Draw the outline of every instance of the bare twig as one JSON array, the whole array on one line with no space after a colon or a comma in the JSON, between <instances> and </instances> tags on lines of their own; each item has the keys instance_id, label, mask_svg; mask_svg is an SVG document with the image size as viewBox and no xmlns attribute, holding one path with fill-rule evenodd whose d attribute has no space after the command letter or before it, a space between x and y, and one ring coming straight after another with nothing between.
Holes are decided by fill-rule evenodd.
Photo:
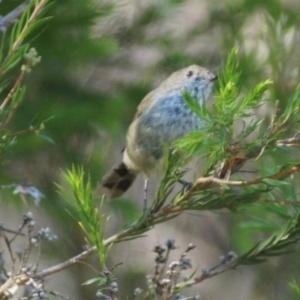
<instances>
[{"instance_id":1,"label":"bare twig","mask_svg":"<svg viewBox=\"0 0 300 300\"><path fill-rule=\"evenodd\" d=\"M242 181L234 181L221 179L213 177L204 177L197 179L191 190L197 190L208 185L214 184L221 185L226 185L231 186L240 187L258 184L263 183L264 179L274 179L274 180L283 178L293 174L300 171L300 165L296 165L291 168L277 173L273 175L255 179L256 180Z\"/></svg>"},{"instance_id":2,"label":"bare twig","mask_svg":"<svg viewBox=\"0 0 300 300\"><path fill-rule=\"evenodd\" d=\"M296 136L291 138L280 140L279 139L276 143L277 146L294 146L299 145L300 141L300 137L299 137Z\"/></svg>"},{"instance_id":3,"label":"bare twig","mask_svg":"<svg viewBox=\"0 0 300 300\"><path fill-rule=\"evenodd\" d=\"M26 71L24 70L22 70L19 76L15 82L14 86L13 86L8 94L2 103L0 107L0 110L3 110L8 103L23 80L26 73ZM14 111L15 111L16 107L13 107L13 109L11 113L8 117L3 123L0 128L0 130L4 128L8 123L10 120L12 116Z\"/></svg>"},{"instance_id":4,"label":"bare twig","mask_svg":"<svg viewBox=\"0 0 300 300\"><path fill-rule=\"evenodd\" d=\"M4 231L5 232L12 233L10 234L15 234L16 236L20 235L21 236L26 236L25 234L19 231L12 230L4 227L0 225L0 230ZM12 241L13 240L10 240L10 244Z\"/></svg>"},{"instance_id":5,"label":"bare twig","mask_svg":"<svg viewBox=\"0 0 300 300\"><path fill-rule=\"evenodd\" d=\"M60 298L65 300L69 300L71 299L55 291L51 291L48 293L57 297L61 297Z\"/></svg>"},{"instance_id":6,"label":"bare twig","mask_svg":"<svg viewBox=\"0 0 300 300\"><path fill-rule=\"evenodd\" d=\"M232 252L228 252L228 259L223 260L220 264L208 270L206 269L202 270L202 274L199 276L186 282L178 284L177 287L179 290L183 287L188 287L202 282L206 279L211 278L225 272L230 270L234 270L238 265L248 264L247 261L251 255L255 257L257 255L264 256L268 256L267 252L275 245L271 244L261 249L255 254L247 254L239 258ZM276 243L273 241L276 245L283 245L286 241L289 236L289 232L288 234L280 238L282 239L276 241ZM294 244L299 243L300 237L294 236L292 241Z\"/></svg>"},{"instance_id":7,"label":"bare twig","mask_svg":"<svg viewBox=\"0 0 300 300\"><path fill-rule=\"evenodd\" d=\"M19 274L23 268L25 268L26 265L30 256L31 250L33 246L31 239L31 234L30 230L28 230L27 241L27 245L25 249L25 251L22 258L19 268Z\"/></svg>"},{"instance_id":8,"label":"bare twig","mask_svg":"<svg viewBox=\"0 0 300 300\"><path fill-rule=\"evenodd\" d=\"M208 270L204 269L202 270L202 274L199 276L187 282L177 284L177 288L179 289L183 286L185 287L189 287L202 282L205 280L216 276L227 271L234 269L240 264L239 260L233 259L231 260L222 262L216 266Z\"/></svg>"},{"instance_id":9,"label":"bare twig","mask_svg":"<svg viewBox=\"0 0 300 300\"><path fill-rule=\"evenodd\" d=\"M32 269L34 273L37 272L39 265L41 254L41 246L39 242L37 249L38 247L37 252L37 253L34 266L33 265Z\"/></svg>"},{"instance_id":10,"label":"bare twig","mask_svg":"<svg viewBox=\"0 0 300 300\"><path fill-rule=\"evenodd\" d=\"M11 249L11 244L9 240L3 231L0 228L0 237L3 237L4 240L9 253L12 264L11 271L13 277L15 274L15 262L16 260L13 254L12 247Z\"/></svg>"},{"instance_id":11,"label":"bare twig","mask_svg":"<svg viewBox=\"0 0 300 300\"><path fill-rule=\"evenodd\" d=\"M54 274L62 270L70 267L80 262L80 263L84 260L86 259L94 253L95 253L96 249L95 245L94 247L91 248L85 251L84 251L76 256L64 262L59 264L43 270L32 275L33 278L42 278L49 275Z\"/></svg>"},{"instance_id":12,"label":"bare twig","mask_svg":"<svg viewBox=\"0 0 300 300\"><path fill-rule=\"evenodd\" d=\"M99 271L90 264L87 263L83 261L78 261L78 263L80 263L90 268L98 275L99 273Z\"/></svg>"},{"instance_id":13,"label":"bare twig","mask_svg":"<svg viewBox=\"0 0 300 300\"><path fill-rule=\"evenodd\" d=\"M37 129L32 127L32 128L21 130L16 132L8 133L9 138L10 137L12 137L28 134L33 132L37 132Z\"/></svg>"}]
</instances>

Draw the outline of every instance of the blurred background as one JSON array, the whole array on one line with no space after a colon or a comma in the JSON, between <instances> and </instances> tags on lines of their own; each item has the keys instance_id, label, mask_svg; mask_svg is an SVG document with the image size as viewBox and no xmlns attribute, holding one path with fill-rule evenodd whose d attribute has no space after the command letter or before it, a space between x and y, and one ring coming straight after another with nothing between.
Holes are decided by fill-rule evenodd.
<instances>
[{"instance_id":1,"label":"blurred background","mask_svg":"<svg viewBox=\"0 0 300 300\"><path fill-rule=\"evenodd\" d=\"M86 172L90 174L96 197L100 199L103 191L99 188L102 176L121 159L127 129L138 105L144 96L174 71L192 64L202 65L216 73L222 70L222 65L232 47L238 46L242 83L245 89L267 78L271 78L274 82L267 99L268 105L256 112L268 119L277 99L284 108L288 96L292 93L299 82L300 32L300 2L296 0L185 0L152 0L67 0L54 2L45 15L53 16L41 32L32 39L32 44L42 57L42 61L27 78L27 89L26 98L11 123L11 129L17 131L42 122L46 126L42 136L31 135L19 136L7 154L0 170L1 185L16 183L29 183L38 188L45 196L38 207L30 197L26 204L9 190L0 190L0 220L7 228L16 229L22 222L22 213L32 211L38 226L49 226L58 237L57 241L42 248L43 254L40 268L51 266L81 252L85 242L79 226L66 210L68 205L57 192L54 182L61 183L60 171L70 168L72 164L83 165ZM245 221L261 217L265 219L264 234L270 234L280 226L275 216L256 206L245 210L234 213L226 211L182 215L178 218L154 228L147 237L113 246L107 267L123 262L116 272L120 290L121 299L130 299L135 287L146 287L146 275L153 271L155 254L151 251L156 243L164 243L168 237L174 237L179 248L173 252L175 260L191 241L198 247L191 253L194 268L211 267L218 263L220 256L232 250L238 254L247 251L261 235L254 229L243 225ZM294 279L300 283L298 255L289 254L279 258L271 258L264 264L240 268L205 281L184 294L200 293L203 300L286 299L292 295L288 283ZM49 277L48 287L74 299L96 299L96 285L81 286L82 282L96 275L91 269L83 264ZM143 193L143 181L140 177L124 198L105 204L106 213L111 215L108 227L108 236L115 233L125 224L141 213ZM5 15L23 1L5 0L0 3L1 15ZM158 183L157 179L150 179L149 200L153 197ZM97 258L91 258L88 262L98 269ZM188 174L190 179L201 171L196 168ZM18 247L22 249L22 238Z\"/></svg>"}]
</instances>

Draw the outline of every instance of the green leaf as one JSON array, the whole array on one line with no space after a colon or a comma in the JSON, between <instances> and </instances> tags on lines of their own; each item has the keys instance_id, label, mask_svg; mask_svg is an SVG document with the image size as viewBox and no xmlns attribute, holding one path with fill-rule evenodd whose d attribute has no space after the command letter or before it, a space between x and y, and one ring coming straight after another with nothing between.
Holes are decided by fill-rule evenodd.
<instances>
[{"instance_id":1,"label":"green leaf","mask_svg":"<svg viewBox=\"0 0 300 300\"><path fill-rule=\"evenodd\" d=\"M12 99L10 105L11 107L15 107L21 105L19 104L23 101L26 91L26 86L24 85L20 85L14 93L12 97Z\"/></svg>"},{"instance_id":2,"label":"green leaf","mask_svg":"<svg viewBox=\"0 0 300 300\"><path fill-rule=\"evenodd\" d=\"M269 86L273 84L272 80L268 79L258 84L244 97L237 103L236 108L235 108L238 113L237 116L239 118L242 116L248 116L247 110L255 108L262 104L261 101L264 94L269 87Z\"/></svg>"},{"instance_id":3,"label":"green leaf","mask_svg":"<svg viewBox=\"0 0 300 300\"><path fill-rule=\"evenodd\" d=\"M297 284L295 280L293 280L293 281L289 283L289 285L294 294L294 296L295 296L297 300L300 300L300 288L298 284Z\"/></svg>"},{"instance_id":4,"label":"green leaf","mask_svg":"<svg viewBox=\"0 0 300 300\"><path fill-rule=\"evenodd\" d=\"M37 132L37 136L43 140L47 141L48 143L55 144L55 142L52 138L47 135L43 134L39 132L38 134Z\"/></svg>"},{"instance_id":5,"label":"green leaf","mask_svg":"<svg viewBox=\"0 0 300 300\"><path fill-rule=\"evenodd\" d=\"M17 50L7 62L6 62L4 67L3 68L3 74L7 73L8 71L12 69L23 59L24 53L28 50L29 46L30 45L27 44L20 46Z\"/></svg>"},{"instance_id":6,"label":"green leaf","mask_svg":"<svg viewBox=\"0 0 300 300\"><path fill-rule=\"evenodd\" d=\"M51 17L46 17L44 18L36 21L31 25L30 25L24 33L23 32L22 39L25 39L28 35L34 31L39 27L46 23L53 18Z\"/></svg>"},{"instance_id":7,"label":"green leaf","mask_svg":"<svg viewBox=\"0 0 300 300\"><path fill-rule=\"evenodd\" d=\"M92 278L88 280L81 284L84 285L89 285L96 282L99 284L97 285L102 285L106 283L107 281L108 280L104 277L101 276L99 277Z\"/></svg>"},{"instance_id":8,"label":"green leaf","mask_svg":"<svg viewBox=\"0 0 300 300\"><path fill-rule=\"evenodd\" d=\"M275 187L288 186L290 185L290 182L283 181L281 180L277 180L269 178L264 178L262 181L268 185Z\"/></svg>"}]
</instances>

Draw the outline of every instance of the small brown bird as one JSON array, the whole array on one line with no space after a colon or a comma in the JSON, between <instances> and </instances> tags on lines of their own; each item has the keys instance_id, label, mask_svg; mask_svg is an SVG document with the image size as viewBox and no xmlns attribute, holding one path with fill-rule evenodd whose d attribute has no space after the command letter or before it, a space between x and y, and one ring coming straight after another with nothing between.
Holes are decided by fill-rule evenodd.
<instances>
[{"instance_id":1,"label":"small brown bird","mask_svg":"<svg viewBox=\"0 0 300 300\"><path fill-rule=\"evenodd\" d=\"M102 185L109 190L109 194L110 198L115 198L121 196L132 184L138 174L142 173L148 178L152 172L159 166L163 156L163 144L169 144L178 139L193 131L202 129L204 125L204 121L192 111L185 102L183 95L183 90L187 91L200 102L206 101L211 92L212 86L217 77L208 70L197 65L193 65L175 72L160 85L159 87L147 94L138 107L137 111L127 133L127 144L123 154L123 161L113 169L103 180Z\"/></svg>"}]
</instances>

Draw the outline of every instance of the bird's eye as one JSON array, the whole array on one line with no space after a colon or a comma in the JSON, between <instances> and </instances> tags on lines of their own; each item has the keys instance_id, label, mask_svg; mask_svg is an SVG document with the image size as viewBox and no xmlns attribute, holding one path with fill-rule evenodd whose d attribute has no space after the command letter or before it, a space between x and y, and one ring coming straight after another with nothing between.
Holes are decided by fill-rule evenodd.
<instances>
[{"instance_id":1,"label":"bird's eye","mask_svg":"<svg viewBox=\"0 0 300 300\"><path fill-rule=\"evenodd\" d=\"M191 77L194 73L194 72L190 70L191 71L188 71L186 75L187 77Z\"/></svg>"}]
</instances>

